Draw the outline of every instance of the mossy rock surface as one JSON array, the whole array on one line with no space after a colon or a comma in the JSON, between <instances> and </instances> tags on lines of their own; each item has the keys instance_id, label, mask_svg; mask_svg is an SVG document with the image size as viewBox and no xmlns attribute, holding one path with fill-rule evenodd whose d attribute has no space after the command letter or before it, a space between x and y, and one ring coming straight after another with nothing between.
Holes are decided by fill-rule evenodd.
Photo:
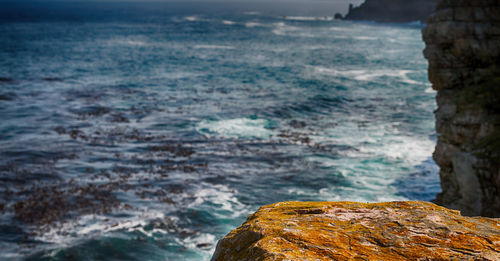
<instances>
[{"instance_id":1,"label":"mossy rock surface","mask_svg":"<svg viewBox=\"0 0 500 261\"><path fill-rule=\"evenodd\" d=\"M500 260L500 223L498 219L464 217L457 211L451 210L426 202L399 202L377 203L335 202L284 202L262 207L241 226L233 231L220 241L213 257L213 261L248 260L453 260Z\"/></svg>"}]
</instances>

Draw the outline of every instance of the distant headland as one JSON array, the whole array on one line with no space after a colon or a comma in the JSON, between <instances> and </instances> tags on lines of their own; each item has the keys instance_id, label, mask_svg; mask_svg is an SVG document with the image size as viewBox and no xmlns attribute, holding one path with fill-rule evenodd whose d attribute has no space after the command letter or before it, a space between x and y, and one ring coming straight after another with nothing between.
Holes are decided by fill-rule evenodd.
<instances>
[{"instance_id":1,"label":"distant headland","mask_svg":"<svg viewBox=\"0 0 500 261\"><path fill-rule=\"evenodd\" d=\"M416 21L425 22L427 18L432 12L436 8L437 0L367 0L359 6L355 7L350 3L349 11L345 17L343 17L339 14L334 15L337 19L341 18L347 20L362 20L380 22L414 22Z\"/></svg>"}]
</instances>

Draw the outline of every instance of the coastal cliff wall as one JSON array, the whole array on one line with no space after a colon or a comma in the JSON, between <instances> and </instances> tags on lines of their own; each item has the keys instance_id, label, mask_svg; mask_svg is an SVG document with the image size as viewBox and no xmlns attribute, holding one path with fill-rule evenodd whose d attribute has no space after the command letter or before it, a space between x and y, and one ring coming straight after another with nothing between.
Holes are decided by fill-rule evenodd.
<instances>
[{"instance_id":1,"label":"coastal cliff wall","mask_svg":"<svg viewBox=\"0 0 500 261\"><path fill-rule=\"evenodd\" d=\"M466 215L478 215L494 217L500 217L500 12L500 0L443 0L438 3L437 10L428 18L428 24L423 30L423 36L426 46L424 53L429 62L429 77L434 89L438 91L437 98L438 109L435 113L438 138L437 146L434 153L434 158L440 169L442 193L437 196L436 203L453 209L457 209Z\"/></svg>"},{"instance_id":2,"label":"coastal cliff wall","mask_svg":"<svg viewBox=\"0 0 500 261\"><path fill-rule=\"evenodd\" d=\"M424 22L435 8L438 0L366 0L364 3L357 7L352 8L351 6L348 13L345 17L346 20L363 20L381 22L409 22L420 21Z\"/></svg>"}]
</instances>

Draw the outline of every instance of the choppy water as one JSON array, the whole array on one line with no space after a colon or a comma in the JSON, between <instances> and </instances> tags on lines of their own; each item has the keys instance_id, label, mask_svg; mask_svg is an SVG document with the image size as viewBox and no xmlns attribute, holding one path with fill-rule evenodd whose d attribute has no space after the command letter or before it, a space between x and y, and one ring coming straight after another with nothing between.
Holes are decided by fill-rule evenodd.
<instances>
[{"instance_id":1,"label":"choppy water","mask_svg":"<svg viewBox=\"0 0 500 261\"><path fill-rule=\"evenodd\" d=\"M369 202L396 200L431 200L439 190L437 168L430 158L435 145L434 122L435 97L428 82L419 25L387 25L333 21L330 17L286 16L242 10L230 12L185 9L161 12L127 9L112 16L81 13L67 17L10 18L0 24L0 259L23 258L34 260L208 260L215 246L216 241L245 220L246 216L263 204L292 200L349 200Z\"/></svg>"}]
</instances>

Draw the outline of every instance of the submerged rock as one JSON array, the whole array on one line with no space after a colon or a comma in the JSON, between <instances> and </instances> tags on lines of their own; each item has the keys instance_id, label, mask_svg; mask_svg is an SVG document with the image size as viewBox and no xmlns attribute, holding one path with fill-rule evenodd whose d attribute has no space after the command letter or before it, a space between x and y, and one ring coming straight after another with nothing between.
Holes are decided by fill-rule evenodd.
<instances>
[{"instance_id":1,"label":"submerged rock","mask_svg":"<svg viewBox=\"0 0 500 261\"><path fill-rule=\"evenodd\" d=\"M500 220L478 217L462 217L459 212L425 202L358 203L352 202L283 202L261 207L257 212L250 216L244 224L230 233L218 243L211 261L250 260L345 260L349 259L378 260L500 260Z\"/></svg>"},{"instance_id":2,"label":"submerged rock","mask_svg":"<svg viewBox=\"0 0 500 261\"><path fill-rule=\"evenodd\" d=\"M6 77L0 77L0 83L10 83L14 81L12 78Z\"/></svg>"}]
</instances>

